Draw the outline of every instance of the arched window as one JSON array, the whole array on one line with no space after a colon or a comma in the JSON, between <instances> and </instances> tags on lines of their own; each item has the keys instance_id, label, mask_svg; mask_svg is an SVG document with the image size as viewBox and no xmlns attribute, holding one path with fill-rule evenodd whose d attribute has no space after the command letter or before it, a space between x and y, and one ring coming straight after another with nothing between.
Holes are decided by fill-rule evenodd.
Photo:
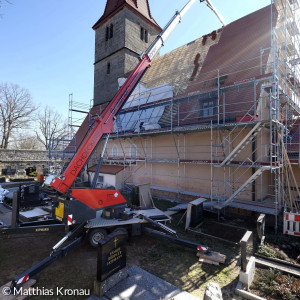
<instances>
[{"instance_id":1,"label":"arched window","mask_svg":"<svg viewBox=\"0 0 300 300\"><path fill-rule=\"evenodd\" d=\"M138 153L137 146L134 144L132 144L130 150L130 157L136 159L137 157L137 151Z\"/></svg>"},{"instance_id":2,"label":"arched window","mask_svg":"<svg viewBox=\"0 0 300 300\"><path fill-rule=\"evenodd\" d=\"M112 148L112 157L118 157L118 148L116 144L114 144Z\"/></svg>"}]
</instances>

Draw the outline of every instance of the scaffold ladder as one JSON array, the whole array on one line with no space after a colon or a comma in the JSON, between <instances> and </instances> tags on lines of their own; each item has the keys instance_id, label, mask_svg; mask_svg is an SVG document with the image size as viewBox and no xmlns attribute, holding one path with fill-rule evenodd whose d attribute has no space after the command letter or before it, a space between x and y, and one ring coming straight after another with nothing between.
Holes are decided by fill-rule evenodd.
<instances>
[{"instance_id":1,"label":"scaffold ladder","mask_svg":"<svg viewBox=\"0 0 300 300\"><path fill-rule=\"evenodd\" d=\"M247 186L257 179L263 172L263 171L270 170L271 167L269 166L265 166L260 168L257 171L241 185L226 201L221 203L217 205L215 205L215 208L220 209L224 208L226 206L235 199L238 195L239 194L247 188Z\"/></svg>"},{"instance_id":2,"label":"scaffold ladder","mask_svg":"<svg viewBox=\"0 0 300 300\"><path fill-rule=\"evenodd\" d=\"M263 122L258 122L248 133L242 140L231 152L221 163L219 166L221 167L225 165L226 164L227 165L244 149L256 136L262 129L263 128L262 123Z\"/></svg>"}]
</instances>

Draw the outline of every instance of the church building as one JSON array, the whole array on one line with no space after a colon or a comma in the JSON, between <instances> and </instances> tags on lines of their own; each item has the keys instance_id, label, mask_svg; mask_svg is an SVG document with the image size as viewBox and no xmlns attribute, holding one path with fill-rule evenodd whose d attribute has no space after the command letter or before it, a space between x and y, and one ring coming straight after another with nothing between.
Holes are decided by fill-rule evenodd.
<instances>
[{"instance_id":1,"label":"church building","mask_svg":"<svg viewBox=\"0 0 300 300\"><path fill-rule=\"evenodd\" d=\"M299 138L300 134L298 117L300 112L299 58L299 30L293 15L300 9L295 0L275 0L273 4L252 13L161 56L157 56L117 117L105 153L101 181L105 187L105 169L109 169L112 176L111 166L121 166L114 174L118 174L116 186L125 188L133 184L150 184L154 196L186 202L203 196L207 199L206 208L216 211L222 209L247 214L265 213L275 217L275 228L282 211L300 206L299 195L290 201L292 195L298 189L297 184L288 173L292 172L296 181L300 183L299 158ZM94 118L100 115L138 62L140 56L149 46L161 29L151 14L148 0L107 0L103 14L93 27L95 38L94 106L78 131L73 142L78 146L91 126ZM88 174L93 173L104 143L102 143L88 165Z\"/></svg>"}]
</instances>

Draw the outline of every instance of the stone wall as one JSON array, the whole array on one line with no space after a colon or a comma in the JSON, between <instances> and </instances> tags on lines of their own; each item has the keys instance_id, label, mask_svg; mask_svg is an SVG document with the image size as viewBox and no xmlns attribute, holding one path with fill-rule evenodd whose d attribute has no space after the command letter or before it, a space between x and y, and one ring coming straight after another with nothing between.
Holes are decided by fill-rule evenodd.
<instances>
[{"instance_id":1,"label":"stone wall","mask_svg":"<svg viewBox=\"0 0 300 300\"><path fill-rule=\"evenodd\" d=\"M27 161L29 162L34 161L47 162L48 160L48 156L49 152L48 151L34 150L20 150L4 149L0 149L0 162L3 163L11 163L23 161Z\"/></svg>"},{"instance_id":2,"label":"stone wall","mask_svg":"<svg viewBox=\"0 0 300 300\"><path fill-rule=\"evenodd\" d=\"M134 69L138 62L140 54L146 50L155 38L158 32L153 26L145 21L129 9L124 8L97 29L95 33L95 52L94 87L94 105L102 104L111 100L118 90L118 78L126 76ZM148 31L148 42L141 40L140 35L141 31L141 27ZM110 27L113 23L113 37L106 40L106 27ZM107 75L107 68L108 62L110 65L110 73Z\"/></svg>"},{"instance_id":3,"label":"stone wall","mask_svg":"<svg viewBox=\"0 0 300 300\"><path fill-rule=\"evenodd\" d=\"M130 10L126 9L125 12L125 30L126 32L125 47L130 50L140 55L143 52L148 48L156 37L160 32L154 27ZM148 31L148 42L146 42L140 38L141 28L142 27Z\"/></svg>"},{"instance_id":4,"label":"stone wall","mask_svg":"<svg viewBox=\"0 0 300 300\"><path fill-rule=\"evenodd\" d=\"M123 9L98 28L96 29L95 34L95 62L96 64L103 59L107 57L115 52L124 48L125 44L125 9ZM106 27L110 27L111 24L113 24L113 37L106 40Z\"/></svg>"},{"instance_id":5,"label":"stone wall","mask_svg":"<svg viewBox=\"0 0 300 300\"><path fill-rule=\"evenodd\" d=\"M96 105L110 101L118 90L118 78L124 77L124 61L123 57L125 56L125 49L121 49L115 54L106 58L95 64L94 71L94 105ZM107 74L107 64L110 63L110 74Z\"/></svg>"},{"instance_id":6,"label":"stone wall","mask_svg":"<svg viewBox=\"0 0 300 300\"><path fill-rule=\"evenodd\" d=\"M17 170L17 175L23 175L26 169L30 167L36 168L39 173L43 173L47 169L49 164L48 151L34 150L20 150L4 149L0 149L0 170L9 168ZM57 164L61 165L61 160L57 161L51 161L51 165Z\"/></svg>"}]
</instances>

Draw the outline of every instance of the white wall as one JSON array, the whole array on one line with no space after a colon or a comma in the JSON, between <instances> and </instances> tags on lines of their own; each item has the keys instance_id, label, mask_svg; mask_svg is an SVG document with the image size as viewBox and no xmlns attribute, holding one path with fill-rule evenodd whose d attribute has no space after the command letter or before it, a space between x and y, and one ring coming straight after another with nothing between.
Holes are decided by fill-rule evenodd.
<instances>
[{"instance_id":1,"label":"white wall","mask_svg":"<svg viewBox=\"0 0 300 300\"><path fill-rule=\"evenodd\" d=\"M115 175L111 174L99 173L99 176L103 176L104 178L104 185L107 186L113 186L118 190L122 188L123 182L122 183L123 175L123 171L122 171ZM94 176L94 172L90 172L91 183L93 180Z\"/></svg>"}]
</instances>

